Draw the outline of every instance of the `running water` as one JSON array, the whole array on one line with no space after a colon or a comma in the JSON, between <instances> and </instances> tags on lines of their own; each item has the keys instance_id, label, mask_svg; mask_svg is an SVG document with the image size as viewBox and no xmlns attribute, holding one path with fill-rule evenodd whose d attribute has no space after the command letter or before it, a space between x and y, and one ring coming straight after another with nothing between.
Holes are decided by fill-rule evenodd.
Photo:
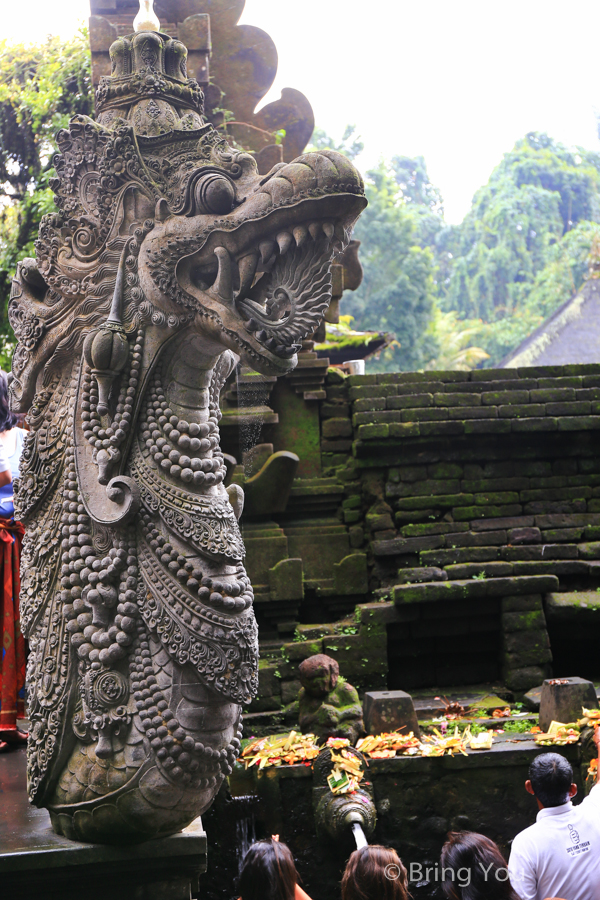
<instances>
[{"instance_id":1,"label":"running water","mask_svg":"<svg viewBox=\"0 0 600 900\"><path fill-rule=\"evenodd\" d=\"M252 409L257 410L247 421L240 425L239 432L239 438L241 461L243 460L244 454L250 450L259 442L264 418L259 411L261 407L266 406L269 394L269 386L259 381L256 385L249 383L248 379L244 379L244 373L239 365L236 372L238 407L241 413L244 409Z\"/></svg>"},{"instance_id":2,"label":"running water","mask_svg":"<svg viewBox=\"0 0 600 900\"><path fill-rule=\"evenodd\" d=\"M357 822L352 822L352 828L353 834L356 844L357 851L363 847L367 846L368 842L363 831L361 824Z\"/></svg>"},{"instance_id":3,"label":"running water","mask_svg":"<svg viewBox=\"0 0 600 900\"><path fill-rule=\"evenodd\" d=\"M238 871L240 871L244 859L251 845L256 842L257 838L256 833L256 823L254 807L256 803L256 797L252 795L247 795L233 798L237 805L242 807L243 814L239 816L236 821L236 853L238 865Z\"/></svg>"}]
</instances>

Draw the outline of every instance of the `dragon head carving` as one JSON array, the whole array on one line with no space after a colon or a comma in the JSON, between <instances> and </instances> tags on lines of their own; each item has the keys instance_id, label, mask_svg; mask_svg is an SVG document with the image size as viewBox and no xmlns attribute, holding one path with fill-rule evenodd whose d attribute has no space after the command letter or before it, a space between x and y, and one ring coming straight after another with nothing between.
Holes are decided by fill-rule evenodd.
<instances>
[{"instance_id":1,"label":"dragon head carving","mask_svg":"<svg viewBox=\"0 0 600 900\"><path fill-rule=\"evenodd\" d=\"M141 32L112 44L113 75L100 81L96 121L78 116L59 134L54 189L58 211L42 219L35 259L19 263L8 311L18 342L13 361L12 403L15 410L27 411L31 428L24 449L15 505L27 528L23 552L22 625L31 645L29 780L32 801L50 808L55 829L83 840L138 840L176 831L209 806L239 747L241 709L257 689L257 636L240 532L223 483L225 468L219 445L219 392L237 359L266 374L283 374L294 367L301 342L315 331L330 301L330 260L344 248L365 201L361 177L347 159L333 152L306 154L261 178L252 155L233 148L202 118L202 93L186 76L184 45L162 33Z\"/></svg>"}]
</instances>

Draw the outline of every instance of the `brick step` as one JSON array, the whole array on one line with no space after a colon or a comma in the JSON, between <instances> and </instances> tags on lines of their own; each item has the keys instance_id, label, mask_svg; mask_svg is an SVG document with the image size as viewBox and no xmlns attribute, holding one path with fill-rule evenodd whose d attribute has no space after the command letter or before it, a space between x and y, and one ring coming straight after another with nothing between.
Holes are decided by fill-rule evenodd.
<instances>
[{"instance_id":1,"label":"brick step","mask_svg":"<svg viewBox=\"0 0 600 900\"><path fill-rule=\"evenodd\" d=\"M445 547L497 545L505 543L516 544L553 543L567 542L574 543L600 541L600 526L593 524L574 524L571 520L585 518L595 521L600 517L593 514L586 516L560 516L561 525L557 527L545 523L545 527L540 527L537 521L548 517L520 517L510 522L494 520L475 520L470 531L468 522L411 523L400 528L400 537L428 537L434 535L445 535Z\"/></svg>"},{"instance_id":2,"label":"brick step","mask_svg":"<svg viewBox=\"0 0 600 900\"><path fill-rule=\"evenodd\" d=\"M600 544L594 545L583 544L581 553L577 544L558 543L560 544L541 544L522 546L482 546L435 550L426 550L420 553L419 560L424 567L444 567L464 563L484 563L496 561L513 562L517 561L560 560L575 560L579 558L588 559L587 553L590 546L597 547L595 558L600 558Z\"/></svg>"},{"instance_id":3,"label":"brick step","mask_svg":"<svg viewBox=\"0 0 600 900\"><path fill-rule=\"evenodd\" d=\"M434 437L485 434L515 434L587 431L600 429L600 415L558 416L542 415L513 418L466 418L451 420L442 420L437 416L421 422L418 411L404 411L398 420L396 411L391 413L394 418L381 420L375 419L376 413L358 413L353 416L373 416L372 423L356 424L356 431L358 439L355 443L356 456L362 456L364 442L398 439L400 448L405 438ZM364 448L367 452L372 453L374 448L371 446ZM594 405L600 411L600 403Z\"/></svg>"},{"instance_id":4,"label":"brick step","mask_svg":"<svg viewBox=\"0 0 600 900\"><path fill-rule=\"evenodd\" d=\"M544 594L558 591L559 582L556 574L546 574L519 575L507 577L491 577L483 579L460 579L420 584L397 584L389 591L396 606L408 604L449 600L455 601L505 597L524 594Z\"/></svg>"},{"instance_id":5,"label":"brick step","mask_svg":"<svg viewBox=\"0 0 600 900\"><path fill-rule=\"evenodd\" d=\"M445 570L449 579L458 579L497 578L542 575L579 575L586 576L592 574L589 562L581 560L550 560L546 561L532 561L473 563L446 566Z\"/></svg>"}]
</instances>

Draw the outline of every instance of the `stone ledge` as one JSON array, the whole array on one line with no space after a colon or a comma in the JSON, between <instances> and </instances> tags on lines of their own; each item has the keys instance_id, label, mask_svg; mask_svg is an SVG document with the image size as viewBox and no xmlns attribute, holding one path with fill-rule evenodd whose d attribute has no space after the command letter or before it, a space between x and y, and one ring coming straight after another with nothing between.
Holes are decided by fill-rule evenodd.
<instances>
[{"instance_id":1,"label":"stone ledge","mask_svg":"<svg viewBox=\"0 0 600 900\"><path fill-rule=\"evenodd\" d=\"M395 585L390 591L395 605L411 603L432 602L444 600L475 600L490 597L501 597L521 594L550 593L558 590L559 582L556 575L525 575L519 576L463 580L452 580L427 584Z\"/></svg>"},{"instance_id":2,"label":"stone ledge","mask_svg":"<svg viewBox=\"0 0 600 900\"><path fill-rule=\"evenodd\" d=\"M429 535L431 536L400 538L384 541L374 541L371 546L374 556L390 556L406 554L418 552L425 550L432 550L440 548L444 546L444 537L441 535Z\"/></svg>"}]
</instances>

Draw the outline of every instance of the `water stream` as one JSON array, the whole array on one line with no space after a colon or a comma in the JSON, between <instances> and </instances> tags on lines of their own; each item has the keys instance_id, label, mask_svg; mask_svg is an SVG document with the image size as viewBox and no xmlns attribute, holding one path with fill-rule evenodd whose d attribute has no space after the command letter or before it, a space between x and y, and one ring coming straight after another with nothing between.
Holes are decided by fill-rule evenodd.
<instances>
[{"instance_id":1,"label":"water stream","mask_svg":"<svg viewBox=\"0 0 600 900\"><path fill-rule=\"evenodd\" d=\"M242 381L242 375L241 366L238 366L236 371L238 407L241 413L244 408L266 406L269 394L269 386L259 382L256 386L249 387L247 383ZM244 454L249 451L259 442L264 418L258 413L253 419L240 425L239 432L240 460L242 463Z\"/></svg>"},{"instance_id":2,"label":"water stream","mask_svg":"<svg viewBox=\"0 0 600 900\"><path fill-rule=\"evenodd\" d=\"M357 851L358 850L368 845L368 842L363 831L362 826L357 822L353 822L352 827L353 834L356 844Z\"/></svg>"},{"instance_id":3,"label":"water stream","mask_svg":"<svg viewBox=\"0 0 600 900\"><path fill-rule=\"evenodd\" d=\"M244 859L251 845L257 841L255 812L256 798L254 795L244 795L233 798L234 802L239 809L235 824L236 832L236 854L239 873Z\"/></svg>"}]
</instances>

